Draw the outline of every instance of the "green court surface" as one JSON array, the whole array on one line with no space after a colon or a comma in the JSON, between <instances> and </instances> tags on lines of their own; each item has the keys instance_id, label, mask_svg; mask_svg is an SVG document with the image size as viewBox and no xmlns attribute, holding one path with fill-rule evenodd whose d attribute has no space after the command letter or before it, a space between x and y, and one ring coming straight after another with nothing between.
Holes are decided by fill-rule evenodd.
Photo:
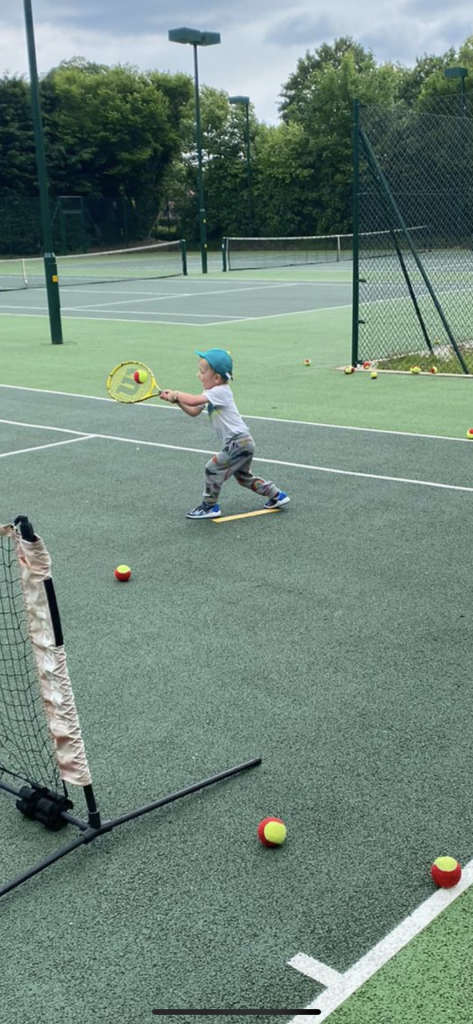
<instances>
[{"instance_id":1,"label":"green court surface","mask_svg":"<svg viewBox=\"0 0 473 1024\"><path fill-rule=\"evenodd\" d=\"M473 828L469 781L473 750L468 535L472 501L471 380L433 376L345 374L338 369L350 360L350 283L345 266L314 273L234 274L158 283L146 318L141 317L132 286L106 298L100 316L79 306L101 304L63 294L65 345L51 346L41 292L1 295L0 523L27 513L50 551L70 671L98 803L105 818L119 815L251 758L262 756L262 765L124 826L73 853L1 900L2 1022L62 1023L169 1020L168 1011L224 1011L234 1024L252 1007L269 1022L330 1020L337 1024L469 1024L472 1015L469 970ZM184 513L200 501L204 465L215 447L205 416L192 419L159 400L125 408L107 399L104 382L111 367L127 358L150 364L161 386L197 390L195 349L230 348L235 362L235 396L257 443L254 471L288 491L292 503L276 514L221 523L187 521ZM0 880L5 881L68 841L22 819L11 801L1 793ZM465 865L457 890L436 891L428 871L433 860L446 852ZM255 511L262 500L228 480L221 495L224 516ZM257 823L267 815L283 817L288 841L278 850L265 849L256 838ZM130 583L118 584L112 570L123 561L134 569ZM83 813L81 794L70 786L78 815ZM116 311L127 300L129 320Z\"/></svg>"}]
</instances>

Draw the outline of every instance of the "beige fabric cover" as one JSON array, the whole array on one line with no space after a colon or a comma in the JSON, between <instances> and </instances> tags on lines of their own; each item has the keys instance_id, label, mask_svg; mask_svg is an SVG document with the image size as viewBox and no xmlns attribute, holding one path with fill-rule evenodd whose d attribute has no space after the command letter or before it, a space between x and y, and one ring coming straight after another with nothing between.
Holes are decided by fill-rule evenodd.
<instances>
[{"instance_id":1,"label":"beige fabric cover","mask_svg":"<svg viewBox=\"0 0 473 1024\"><path fill-rule=\"evenodd\" d=\"M41 537L32 542L24 541L13 526L0 526L0 535L9 535L14 543L20 568L20 577L27 616L28 628L36 664L39 682L49 729L54 745L61 778L65 782L83 786L90 784L91 779L80 729L79 721L67 668L65 646L56 646L54 633L44 581L50 577L51 561Z\"/></svg>"}]
</instances>

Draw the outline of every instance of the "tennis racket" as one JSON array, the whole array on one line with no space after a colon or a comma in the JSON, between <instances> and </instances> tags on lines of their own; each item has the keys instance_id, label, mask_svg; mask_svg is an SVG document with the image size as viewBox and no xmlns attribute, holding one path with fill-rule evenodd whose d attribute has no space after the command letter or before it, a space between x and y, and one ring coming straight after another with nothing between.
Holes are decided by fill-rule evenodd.
<instances>
[{"instance_id":1,"label":"tennis racket","mask_svg":"<svg viewBox=\"0 0 473 1024\"><path fill-rule=\"evenodd\" d=\"M161 390L158 385L151 370L144 363L133 361L126 361L117 365L108 376L106 384L110 396L115 400L124 403L137 403L161 395Z\"/></svg>"}]
</instances>

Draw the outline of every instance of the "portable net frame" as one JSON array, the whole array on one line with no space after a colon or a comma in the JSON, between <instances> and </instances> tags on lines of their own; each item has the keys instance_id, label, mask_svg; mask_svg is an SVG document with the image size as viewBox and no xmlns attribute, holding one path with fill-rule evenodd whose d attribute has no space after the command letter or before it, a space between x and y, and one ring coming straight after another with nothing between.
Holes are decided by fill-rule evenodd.
<instances>
[{"instance_id":1,"label":"portable net frame","mask_svg":"<svg viewBox=\"0 0 473 1024\"><path fill-rule=\"evenodd\" d=\"M471 373L473 366L473 104L462 98L461 105L444 104L443 113L412 110L398 106L391 109L354 104L353 133L353 224L354 228L353 278L352 365L376 361L381 369L408 370L415 366L424 371ZM377 232L382 232L384 240L380 249L373 242Z\"/></svg>"},{"instance_id":2,"label":"portable net frame","mask_svg":"<svg viewBox=\"0 0 473 1024\"><path fill-rule=\"evenodd\" d=\"M185 239L105 252L85 253L56 257L59 281L63 286L101 284L116 282L138 282L187 274L187 256ZM43 257L34 258L6 259L0 260L0 291L7 291L30 288L46 288L46 281Z\"/></svg>"},{"instance_id":3,"label":"portable net frame","mask_svg":"<svg viewBox=\"0 0 473 1024\"><path fill-rule=\"evenodd\" d=\"M43 542L35 533L27 516L18 516L13 525L0 526L0 790L16 798L16 807L24 817L41 823L49 830L58 831L69 824L80 833L71 841L10 881L0 886L1 897L80 846L87 844L122 824L261 763L261 758L254 758L116 818L102 821L96 801L68 671L60 619L50 570L51 560ZM73 804L66 787L70 784L82 789L87 810L87 818L78 818L72 814Z\"/></svg>"}]
</instances>

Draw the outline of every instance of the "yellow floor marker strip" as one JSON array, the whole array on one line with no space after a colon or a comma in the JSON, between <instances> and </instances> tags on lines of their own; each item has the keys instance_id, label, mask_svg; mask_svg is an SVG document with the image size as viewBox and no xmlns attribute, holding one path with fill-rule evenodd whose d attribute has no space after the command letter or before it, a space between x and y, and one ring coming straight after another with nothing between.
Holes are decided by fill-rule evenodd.
<instances>
[{"instance_id":1,"label":"yellow floor marker strip","mask_svg":"<svg viewBox=\"0 0 473 1024\"><path fill-rule=\"evenodd\" d=\"M263 515L281 511L277 508L273 508L271 509L263 509L250 512L230 516L213 518L213 522L217 524L251 517Z\"/></svg>"}]
</instances>

